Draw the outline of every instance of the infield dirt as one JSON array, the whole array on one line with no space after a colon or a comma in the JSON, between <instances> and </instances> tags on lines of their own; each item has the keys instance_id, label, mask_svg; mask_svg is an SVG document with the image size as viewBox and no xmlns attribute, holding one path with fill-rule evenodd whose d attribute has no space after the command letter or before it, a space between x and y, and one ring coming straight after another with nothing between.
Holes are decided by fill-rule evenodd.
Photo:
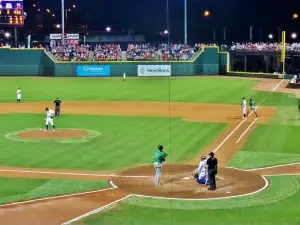
<instances>
[{"instance_id":1,"label":"infield dirt","mask_svg":"<svg viewBox=\"0 0 300 225\"><path fill-rule=\"evenodd\" d=\"M192 177L192 170L198 166L199 156L217 149L216 155L220 161L220 166L224 166L232 156L245 142L257 124L267 123L275 112L275 108L259 106L260 117L249 130L245 132L254 120L252 117L241 123L241 110L238 105L181 103L130 102L63 102L62 109L62 114L109 115L154 116L176 117L195 122L221 122L228 123L228 126L219 137L193 160L185 165L165 165L163 171L163 186L154 188L152 181L153 171L152 166L139 167L124 171L73 171L44 169L12 168L4 167L0 168L0 175L10 177L45 178L58 178L104 180L112 180L119 188L90 193L86 193L49 199L43 199L30 202L11 204L0 206L0 224L11 225L58 225L63 223L97 208L101 207L130 195L135 194L164 197L195 198L227 197L256 191L264 187L265 181L259 174L271 174L273 169L249 172L225 168L220 168L219 174L218 191L209 193L206 188L195 183ZM40 103L30 103L14 104L10 103L0 104L0 113L43 113L43 109L53 103L47 102ZM265 90L270 91L271 83L265 82ZM33 135L39 138L45 137L39 132ZM142 178L129 176L146 176ZM261 83L258 88L264 88ZM280 173L276 168L276 174ZM285 171L290 171L287 167Z\"/></svg>"}]
</instances>

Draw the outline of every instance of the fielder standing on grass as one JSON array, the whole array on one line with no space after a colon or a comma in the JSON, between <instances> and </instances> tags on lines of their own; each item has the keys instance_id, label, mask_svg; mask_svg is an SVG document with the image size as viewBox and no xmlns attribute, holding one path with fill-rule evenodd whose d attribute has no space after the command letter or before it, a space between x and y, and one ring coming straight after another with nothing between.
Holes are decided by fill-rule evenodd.
<instances>
[{"instance_id":1,"label":"fielder standing on grass","mask_svg":"<svg viewBox=\"0 0 300 225\"><path fill-rule=\"evenodd\" d=\"M60 106L62 102L61 101L61 100L57 97L55 101L54 100L55 108L55 117L59 117L60 115Z\"/></svg>"},{"instance_id":2,"label":"fielder standing on grass","mask_svg":"<svg viewBox=\"0 0 300 225\"><path fill-rule=\"evenodd\" d=\"M123 81L126 81L126 73L123 73Z\"/></svg>"},{"instance_id":3,"label":"fielder standing on grass","mask_svg":"<svg viewBox=\"0 0 300 225\"><path fill-rule=\"evenodd\" d=\"M53 110L48 108L48 107L44 110L46 110L46 120L45 118L46 122L46 131L48 131L49 124L52 125L53 129L54 132L56 128L55 127L53 120L53 118L55 114Z\"/></svg>"},{"instance_id":4,"label":"fielder standing on grass","mask_svg":"<svg viewBox=\"0 0 300 225\"><path fill-rule=\"evenodd\" d=\"M155 178L155 185L161 185L160 181L162 169L163 162L164 162L167 156L167 153L163 152L164 147L162 145L158 145L158 149L155 153L154 160Z\"/></svg>"},{"instance_id":5,"label":"fielder standing on grass","mask_svg":"<svg viewBox=\"0 0 300 225\"><path fill-rule=\"evenodd\" d=\"M19 87L17 90L17 103L20 103L21 101L21 90Z\"/></svg>"}]
</instances>

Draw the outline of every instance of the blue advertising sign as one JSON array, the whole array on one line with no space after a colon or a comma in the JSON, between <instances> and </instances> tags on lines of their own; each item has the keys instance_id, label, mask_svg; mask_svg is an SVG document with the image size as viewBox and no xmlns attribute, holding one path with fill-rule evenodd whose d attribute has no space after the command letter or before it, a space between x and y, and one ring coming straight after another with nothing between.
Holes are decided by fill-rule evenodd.
<instances>
[{"instance_id":1,"label":"blue advertising sign","mask_svg":"<svg viewBox=\"0 0 300 225\"><path fill-rule=\"evenodd\" d=\"M77 67L77 76L80 77L106 77L110 76L111 71L110 70L110 65L80 65L78 66Z\"/></svg>"}]
</instances>

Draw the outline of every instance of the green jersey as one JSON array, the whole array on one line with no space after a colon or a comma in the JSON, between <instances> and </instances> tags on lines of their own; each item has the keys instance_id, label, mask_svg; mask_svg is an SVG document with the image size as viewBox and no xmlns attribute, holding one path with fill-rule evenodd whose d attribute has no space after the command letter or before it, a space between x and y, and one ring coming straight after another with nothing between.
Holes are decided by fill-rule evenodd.
<instances>
[{"instance_id":1,"label":"green jersey","mask_svg":"<svg viewBox=\"0 0 300 225\"><path fill-rule=\"evenodd\" d=\"M158 150L155 152L154 162L161 163L163 163L165 156L166 155L162 152Z\"/></svg>"},{"instance_id":2,"label":"green jersey","mask_svg":"<svg viewBox=\"0 0 300 225\"><path fill-rule=\"evenodd\" d=\"M249 104L251 108L254 108L255 107L255 103L254 100L250 100Z\"/></svg>"}]
</instances>

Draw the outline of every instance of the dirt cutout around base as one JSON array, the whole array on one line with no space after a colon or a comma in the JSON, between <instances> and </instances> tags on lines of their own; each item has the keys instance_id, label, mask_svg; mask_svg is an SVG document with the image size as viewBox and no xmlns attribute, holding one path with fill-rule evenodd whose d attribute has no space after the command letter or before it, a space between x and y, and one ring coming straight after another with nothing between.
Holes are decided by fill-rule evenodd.
<instances>
[{"instance_id":1,"label":"dirt cutout around base","mask_svg":"<svg viewBox=\"0 0 300 225\"><path fill-rule=\"evenodd\" d=\"M49 131L43 130L31 130L23 131L18 133L17 136L23 139L37 139L41 140L54 139L63 139L78 138L86 136L89 134L87 131L83 130L61 129L57 129L59 130L47 130Z\"/></svg>"},{"instance_id":2,"label":"dirt cutout around base","mask_svg":"<svg viewBox=\"0 0 300 225\"><path fill-rule=\"evenodd\" d=\"M220 173L217 176L217 190L212 192L212 191L207 190L207 186L197 183L193 176L194 174L195 166L191 165L167 165L169 164L163 166L163 174L161 179L162 185L156 186L154 184L153 170L154 171L153 166L144 166L123 171L117 174L122 176L112 178L113 184L117 186L121 190L129 194L134 194L148 196L170 198L196 199L211 198L216 198L243 195L255 192L263 188L267 185L265 180L259 174L251 172L247 172L235 169L227 168L219 168ZM136 175L150 176L145 178L126 177Z\"/></svg>"}]
</instances>

